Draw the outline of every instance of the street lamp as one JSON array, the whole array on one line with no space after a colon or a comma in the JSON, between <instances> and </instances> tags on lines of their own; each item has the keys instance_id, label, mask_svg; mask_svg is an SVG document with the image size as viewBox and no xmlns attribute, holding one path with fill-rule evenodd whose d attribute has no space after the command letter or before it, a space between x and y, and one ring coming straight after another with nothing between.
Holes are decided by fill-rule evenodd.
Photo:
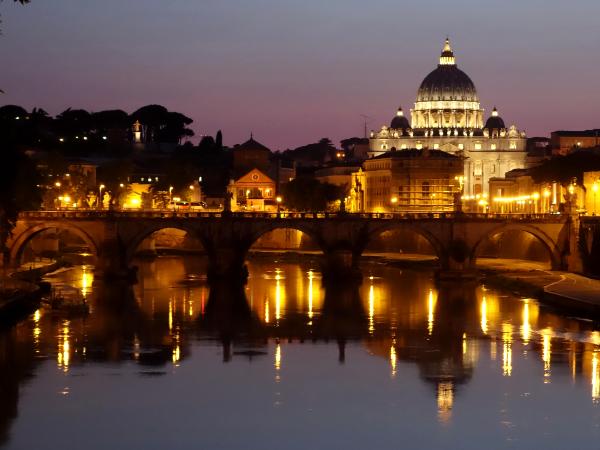
<instances>
[{"instance_id":1,"label":"street lamp","mask_svg":"<svg viewBox=\"0 0 600 450\"><path fill-rule=\"evenodd\" d=\"M56 187L60 188L61 187L61 183L57 181L55 184Z\"/></svg>"},{"instance_id":2,"label":"street lamp","mask_svg":"<svg viewBox=\"0 0 600 450\"><path fill-rule=\"evenodd\" d=\"M98 205L99 209L102 209L103 205L102 196L102 191L105 187L104 183L99 186L99 192Z\"/></svg>"},{"instance_id":3,"label":"street lamp","mask_svg":"<svg viewBox=\"0 0 600 450\"><path fill-rule=\"evenodd\" d=\"M277 211L278 217L280 214L282 200L282 198L281 196L277 196L276 198L277 206Z\"/></svg>"},{"instance_id":4,"label":"street lamp","mask_svg":"<svg viewBox=\"0 0 600 450\"><path fill-rule=\"evenodd\" d=\"M550 210L549 197L550 199L551 194L550 190L546 187L545 189L544 187L543 195L545 199L544 202L544 208L546 211L544 212L548 213Z\"/></svg>"},{"instance_id":5,"label":"street lamp","mask_svg":"<svg viewBox=\"0 0 600 450\"><path fill-rule=\"evenodd\" d=\"M396 196L394 196L391 198L392 210L394 213L396 210L396 206L398 201L398 197Z\"/></svg>"},{"instance_id":6,"label":"street lamp","mask_svg":"<svg viewBox=\"0 0 600 450\"><path fill-rule=\"evenodd\" d=\"M169 193L170 205L169 205L170 207L173 201L172 193L173 189L173 186L170 186L169 189Z\"/></svg>"},{"instance_id":7,"label":"street lamp","mask_svg":"<svg viewBox=\"0 0 600 450\"><path fill-rule=\"evenodd\" d=\"M532 197L534 201L534 214L537 214L538 210L538 201L540 197L540 195L538 192L534 192L532 195Z\"/></svg>"},{"instance_id":8,"label":"street lamp","mask_svg":"<svg viewBox=\"0 0 600 450\"><path fill-rule=\"evenodd\" d=\"M598 180L597 180L593 182L592 188L594 199L594 208L593 215L596 215L596 199L599 188Z\"/></svg>"}]
</instances>

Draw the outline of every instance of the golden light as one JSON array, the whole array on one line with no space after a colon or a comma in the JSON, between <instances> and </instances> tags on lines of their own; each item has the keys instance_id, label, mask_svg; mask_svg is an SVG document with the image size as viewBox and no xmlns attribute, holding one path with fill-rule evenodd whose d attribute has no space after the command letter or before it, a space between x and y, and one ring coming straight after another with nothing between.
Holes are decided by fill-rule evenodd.
<instances>
[{"instance_id":1,"label":"golden light","mask_svg":"<svg viewBox=\"0 0 600 450\"><path fill-rule=\"evenodd\" d=\"M194 186L193 185L189 185L189 189L192 190L194 190Z\"/></svg>"},{"instance_id":2,"label":"golden light","mask_svg":"<svg viewBox=\"0 0 600 450\"><path fill-rule=\"evenodd\" d=\"M279 371L281 367L281 348L280 343L277 343L275 353L275 359L274 366L277 371Z\"/></svg>"},{"instance_id":3,"label":"golden light","mask_svg":"<svg viewBox=\"0 0 600 450\"><path fill-rule=\"evenodd\" d=\"M450 381L445 381L438 384L437 400L438 414L439 421L443 423L447 423L451 417L451 413L453 405L453 383Z\"/></svg>"},{"instance_id":4,"label":"golden light","mask_svg":"<svg viewBox=\"0 0 600 450\"><path fill-rule=\"evenodd\" d=\"M100 190L104 189L105 187L104 183L103 185L102 183L99 187Z\"/></svg>"},{"instance_id":5,"label":"golden light","mask_svg":"<svg viewBox=\"0 0 600 450\"><path fill-rule=\"evenodd\" d=\"M309 319L313 318L313 301L314 295L313 280L314 276L312 270L309 270L308 275L309 280L308 293L308 315ZM309 323L309 325L312 325L312 320Z\"/></svg>"},{"instance_id":6,"label":"golden light","mask_svg":"<svg viewBox=\"0 0 600 450\"><path fill-rule=\"evenodd\" d=\"M434 313L435 309L436 299L434 296L433 290L429 289L428 300L428 327L427 325L429 335L433 335L432 334L434 327Z\"/></svg>"},{"instance_id":7,"label":"golden light","mask_svg":"<svg viewBox=\"0 0 600 450\"><path fill-rule=\"evenodd\" d=\"M57 181L55 184L56 187L61 187L61 183Z\"/></svg>"},{"instance_id":8,"label":"golden light","mask_svg":"<svg viewBox=\"0 0 600 450\"><path fill-rule=\"evenodd\" d=\"M594 183L592 185L592 189L594 193L598 192L599 188L599 186L598 181L594 181Z\"/></svg>"},{"instance_id":9,"label":"golden light","mask_svg":"<svg viewBox=\"0 0 600 450\"><path fill-rule=\"evenodd\" d=\"M569 184L568 191L571 195L574 194L575 190L575 188L573 184L571 184L570 186Z\"/></svg>"},{"instance_id":10,"label":"golden light","mask_svg":"<svg viewBox=\"0 0 600 450\"><path fill-rule=\"evenodd\" d=\"M503 376L512 376L512 325L508 323L503 323L502 328L503 350Z\"/></svg>"},{"instance_id":11,"label":"golden light","mask_svg":"<svg viewBox=\"0 0 600 450\"><path fill-rule=\"evenodd\" d=\"M523 322L521 330L522 338L525 345L527 345L529 342L531 334L530 317L529 305L529 301L526 299L523 306L523 312L522 316Z\"/></svg>"},{"instance_id":12,"label":"golden light","mask_svg":"<svg viewBox=\"0 0 600 450\"><path fill-rule=\"evenodd\" d=\"M68 320L64 320L62 330L58 337L58 341L57 362L58 366L62 368L66 372L68 371L70 362L70 344L69 339L70 331L69 327L70 323Z\"/></svg>"},{"instance_id":13,"label":"golden light","mask_svg":"<svg viewBox=\"0 0 600 450\"><path fill-rule=\"evenodd\" d=\"M279 203L283 202L282 201L282 197L281 196L277 196L276 198L276 202Z\"/></svg>"},{"instance_id":14,"label":"golden light","mask_svg":"<svg viewBox=\"0 0 600 450\"><path fill-rule=\"evenodd\" d=\"M550 383L551 367L551 343L552 331L550 328L546 328L541 332L542 336L542 358L544 365L544 384Z\"/></svg>"},{"instance_id":15,"label":"golden light","mask_svg":"<svg viewBox=\"0 0 600 450\"><path fill-rule=\"evenodd\" d=\"M123 182L122 184L121 182L119 185L120 188L123 188L124 186Z\"/></svg>"},{"instance_id":16,"label":"golden light","mask_svg":"<svg viewBox=\"0 0 600 450\"><path fill-rule=\"evenodd\" d=\"M392 342L392 344L390 348L390 355L391 375L393 377L395 377L396 373L397 363L397 356L395 346L394 347L395 342Z\"/></svg>"},{"instance_id":17,"label":"golden light","mask_svg":"<svg viewBox=\"0 0 600 450\"><path fill-rule=\"evenodd\" d=\"M546 199L547 198L551 196L551 193L549 189L548 188L544 188L543 195Z\"/></svg>"},{"instance_id":18,"label":"golden light","mask_svg":"<svg viewBox=\"0 0 600 450\"><path fill-rule=\"evenodd\" d=\"M538 192L534 192L532 195L532 197L534 200L538 200L540 198L540 194Z\"/></svg>"},{"instance_id":19,"label":"golden light","mask_svg":"<svg viewBox=\"0 0 600 450\"><path fill-rule=\"evenodd\" d=\"M265 323L269 323L270 321L270 314L269 303L268 298L266 301L265 299L264 312L264 317Z\"/></svg>"},{"instance_id":20,"label":"golden light","mask_svg":"<svg viewBox=\"0 0 600 450\"><path fill-rule=\"evenodd\" d=\"M488 333L488 329L487 308L487 303L486 298L487 297L483 296L480 308L481 320L481 328L483 333L486 334Z\"/></svg>"},{"instance_id":21,"label":"golden light","mask_svg":"<svg viewBox=\"0 0 600 450\"><path fill-rule=\"evenodd\" d=\"M374 321L374 310L375 296L373 283L371 283L369 290L369 295L368 299L369 303L369 313L368 311L369 316L368 318L369 326L368 331L369 329L369 334L373 334L375 330Z\"/></svg>"},{"instance_id":22,"label":"golden light","mask_svg":"<svg viewBox=\"0 0 600 450\"><path fill-rule=\"evenodd\" d=\"M285 295L285 291L282 289L281 282L282 277L281 277L279 269L276 269L276 275L275 280L276 278L275 297L275 318L278 322L281 318L281 310L283 299Z\"/></svg>"},{"instance_id":23,"label":"golden light","mask_svg":"<svg viewBox=\"0 0 600 450\"><path fill-rule=\"evenodd\" d=\"M391 202L392 204L396 204L398 202L398 198L395 196L391 198Z\"/></svg>"},{"instance_id":24,"label":"golden light","mask_svg":"<svg viewBox=\"0 0 600 450\"><path fill-rule=\"evenodd\" d=\"M599 363L598 350L594 350L592 357L592 371L591 375L592 395L592 400L595 404L600 402L600 367Z\"/></svg>"}]
</instances>

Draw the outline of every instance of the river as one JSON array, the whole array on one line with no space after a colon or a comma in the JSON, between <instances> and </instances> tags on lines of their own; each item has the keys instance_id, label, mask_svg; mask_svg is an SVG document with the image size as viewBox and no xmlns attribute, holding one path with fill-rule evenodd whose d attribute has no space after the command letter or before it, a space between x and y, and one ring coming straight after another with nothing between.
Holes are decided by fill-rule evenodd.
<instances>
[{"instance_id":1,"label":"river","mask_svg":"<svg viewBox=\"0 0 600 450\"><path fill-rule=\"evenodd\" d=\"M589 321L568 317L527 298L469 283L437 285L427 270L412 271L369 262L362 267L364 278L360 286L344 283L324 289L315 260L278 261L276 256L253 258L249 263L249 279L246 287L224 286L210 290L204 278L205 266L203 259L186 255L139 262L139 282L132 287L95 280L92 266L77 266L48 277L57 291L87 298L91 313L84 317L53 313L43 308L19 324L0 333L0 359L1 369L0 448L13 449L269 449L490 448L555 449L596 448L600 439L600 334Z\"/></svg>"}]
</instances>

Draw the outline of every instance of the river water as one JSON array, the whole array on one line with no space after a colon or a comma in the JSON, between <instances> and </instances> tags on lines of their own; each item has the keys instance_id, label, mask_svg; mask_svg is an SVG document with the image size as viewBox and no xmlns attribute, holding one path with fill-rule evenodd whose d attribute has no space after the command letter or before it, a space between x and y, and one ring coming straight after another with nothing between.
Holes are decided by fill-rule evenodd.
<instances>
[{"instance_id":1,"label":"river water","mask_svg":"<svg viewBox=\"0 0 600 450\"><path fill-rule=\"evenodd\" d=\"M79 266L48 278L63 295L85 295L92 309L87 317L68 316L41 309L19 325L1 333L0 361L1 367L0 447L8 449L320 449L439 448L482 449L522 448L571 449L597 448L600 441L600 334L589 321L566 317L531 300L478 285L460 284L436 286L431 273L394 268L372 262L363 266L364 280L358 288L346 283L323 289L316 261L282 262L273 257L253 259L249 264L250 279L245 287L224 286L210 290L203 279L204 261L194 257L165 257L140 264L139 283L132 287L94 282L93 267Z\"/></svg>"}]
</instances>

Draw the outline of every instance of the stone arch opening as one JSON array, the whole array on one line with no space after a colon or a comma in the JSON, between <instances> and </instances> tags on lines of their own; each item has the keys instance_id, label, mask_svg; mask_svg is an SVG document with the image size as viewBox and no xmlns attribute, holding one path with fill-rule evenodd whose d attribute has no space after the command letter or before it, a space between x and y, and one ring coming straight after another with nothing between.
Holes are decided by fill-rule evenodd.
<instances>
[{"instance_id":1,"label":"stone arch opening","mask_svg":"<svg viewBox=\"0 0 600 450\"><path fill-rule=\"evenodd\" d=\"M205 248L201 240L193 231L183 227L157 227L146 230L134 238L128 248L127 256L129 261L136 257L153 257L163 255L205 254Z\"/></svg>"},{"instance_id":2,"label":"stone arch opening","mask_svg":"<svg viewBox=\"0 0 600 450\"><path fill-rule=\"evenodd\" d=\"M310 230L302 229L301 227L285 226L273 226L260 231L253 236L249 248L249 252L254 253L280 251L291 251L311 253L316 252L322 253L322 250L317 238Z\"/></svg>"},{"instance_id":3,"label":"stone arch opening","mask_svg":"<svg viewBox=\"0 0 600 450\"><path fill-rule=\"evenodd\" d=\"M362 255L379 254L394 257L402 256L403 259L424 260L435 260L438 265L444 256L443 246L437 238L425 230L418 227L407 224L398 224L379 228L371 232L369 236Z\"/></svg>"},{"instance_id":4,"label":"stone arch opening","mask_svg":"<svg viewBox=\"0 0 600 450\"><path fill-rule=\"evenodd\" d=\"M59 222L49 222L29 228L16 237L10 246L10 264L15 265L22 264L24 256L29 257L36 254L52 256L52 257L61 255L65 253L78 253L86 257L90 256L94 259L98 258L99 253L97 244L91 236L81 228L71 223Z\"/></svg>"},{"instance_id":5,"label":"stone arch opening","mask_svg":"<svg viewBox=\"0 0 600 450\"><path fill-rule=\"evenodd\" d=\"M525 225L511 224L498 227L488 232L477 241L473 248L471 255L471 265L483 264L501 267L512 268L517 268L520 261L527 264L524 268L549 270L558 270L561 266L561 257L560 252L555 242L541 230Z\"/></svg>"}]
</instances>

